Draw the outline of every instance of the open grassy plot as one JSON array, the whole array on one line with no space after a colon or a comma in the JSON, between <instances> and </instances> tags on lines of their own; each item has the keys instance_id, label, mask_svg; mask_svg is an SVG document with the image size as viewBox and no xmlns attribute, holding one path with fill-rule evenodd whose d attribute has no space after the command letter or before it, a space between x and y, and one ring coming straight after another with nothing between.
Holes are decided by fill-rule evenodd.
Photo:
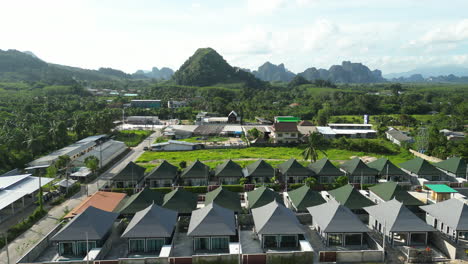
<instances>
[{"instance_id":1,"label":"open grassy plot","mask_svg":"<svg viewBox=\"0 0 468 264\"><path fill-rule=\"evenodd\" d=\"M271 165L275 166L291 158L295 158L306 166L309 162L303 160L302 155L303 147L253 147L241 149L208 149L192 151L170 152L153 152L149 151L142 154L136 161L149 170L153 168L164 159L178 167L180 162L184 161L188 164L198 159L213 168L227 159L231 159L238 163L243 167L261 158L267 160ZM364 157L366 156L379 158L380 157L386 157L396 164L401 163L412 158L412 154L406 151L391 155L385 155L368 152L361 152L338 149L326 149L327 157L335 163L340 163L349 159L354 156ZM319 159L325 156L321 153Z\"/></svg>"},{"instance_id":2,"label":"open grassy plot","mask_svg":"<svg viewBox=\"0 0 468 264\"><path fill-rule=\"evenodd\" d=\"M118 133L115 138L115 140L121 141L125 143L128 147L135 147L151 134L151 131L141 130L120 130L122 131L118 131Z\"/></svg>"}]
</instances>

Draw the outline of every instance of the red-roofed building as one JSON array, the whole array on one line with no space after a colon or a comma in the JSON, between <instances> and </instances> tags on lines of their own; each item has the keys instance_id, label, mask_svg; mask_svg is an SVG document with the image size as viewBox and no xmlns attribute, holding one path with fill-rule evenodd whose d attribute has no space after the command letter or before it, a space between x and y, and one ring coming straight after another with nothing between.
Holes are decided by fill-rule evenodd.
<instances>
[{"instance_id":1,"label":"red-roofed building","mask_svg":"<svg viewBox=\"0 0 468 264\"><path fill-rule=\"evenodd\" d=\"M113 212L114 210L127 195L124 193L98 191L94 194L88 197L81 203L68 213L64 218L72 218L77 215L84 211L89 207L92 206L99 209L109 212Z\"/></svg>"}]
</instances>

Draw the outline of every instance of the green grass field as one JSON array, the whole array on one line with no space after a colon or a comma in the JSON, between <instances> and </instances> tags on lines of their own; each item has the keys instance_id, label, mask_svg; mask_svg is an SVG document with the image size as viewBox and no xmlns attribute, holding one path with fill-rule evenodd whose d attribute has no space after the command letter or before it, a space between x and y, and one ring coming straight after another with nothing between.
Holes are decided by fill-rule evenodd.
<instances>
[{"instance_id":1,"label":"green grass field","mask_svg":"<svg viewBox=\"0 0 468 264\"><path fill-rule=\"evenodd\" d=\"M137 160L138 163L150 170L156 166L160 161L165 160L177 166L180 162L185 161L189 164L197 159L203 162L212 168L228 159L232 159L243 167L261 158L267 160L271 165L275 166L291 158L295 158L306 166L309 162L303 161L302 154L303 148L299 147L252 147L241 149L209 149L192 151L174 152L144 152ZM392 155L385 155L374 153L352 151L337 149L328 149L326 152L329 159L336 164L347 160L354 156L364 157L365 156L378 157L388 157L393 163L398 164L413 158L412 154L405 152ZM319 158L325 157L321 153Z\"/></svg>"},{"instance_id":2,"label":"green grass field","mask_svg":"<svg viewBox=\"0 0 468 264\"><path fill-rule=\"evenodd\" d=\"M151 131L141 130L122 130L120 131L119 131L115 138L115 140L121 141L125 143L128 147L135 147L151 134Z\"/></svg>"}]
</instances>

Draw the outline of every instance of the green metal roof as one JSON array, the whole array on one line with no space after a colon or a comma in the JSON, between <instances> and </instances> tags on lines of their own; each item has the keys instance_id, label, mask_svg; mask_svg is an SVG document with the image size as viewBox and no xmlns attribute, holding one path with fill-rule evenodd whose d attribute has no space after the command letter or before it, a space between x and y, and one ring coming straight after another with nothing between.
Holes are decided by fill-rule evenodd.
<instances>
[{"instance_id":1,"label":"green metal roof","mask_svg":"<svg viewBox=\"0 0 468 264\"><path fill-rule=\"evenodd\" d=\"M374 176L378 175L378 171L372 168L369 168L360 158L356 157L351 160L345 162L345 163L341 164L341 168L346 171L349 176Z\"/></svg>"},{"instance_id":2,"label":"green metal roof","mask_svg":"<svg viewBox=\"0 0 468 264\"><path fill-rule=\"evenodd\" d=\"M405 190L401 186L394 182L386 182L371 187L368 189L383 200L387 201L395 199L401 202L407 206L419 206L425 204L410 194Z\"/></svg>"},{"instance_id":3,"label":"green metal roof","mask_svg":"<svg viewBox=\"0 0 468 264\"><path fill-rule=\"evenodd\" d=\"M160 164L160 165L150 172L146 178L147 179L173 179L177 176L178 168L165 160Z\"/></svg>"},{"instance_id":4,"label":"green metal roof","mask_svg":"<svg viewBox=\"0 0 468 264\"><path fill-rule=\"evenodd\" d=\"M277 117L276 120L278 122L299 122L300 120L300 118L296 117Z\"/></svg>"},{"instance_id":5,"label":"green metal roof","mask_svg":"<svg viewBox=\"0 0 468 264\"><path fill-rule=\"evenodd\" d=\"M310 169L318 176L342 176L345 174L342 172L337 168L326 158L323 158L311 164L307 167Z\"/></svg>"},{"instance_id":6,"label":"green metal roof","mask_svg":"<svg viewBox=\"0 0 468 264\"><path fill-rule=\"evenodd\" d=\"M263 186L252 191L248 192L247 193L248 208L250 209L260 207L265 205L275 200L281 203L284 203L282 198L281 195L274 191L270 189Z\"/></svg>"},{"instance_id":7,"label":"green metal roof","mask_svg":"<svg viewBox=\"0 0 468 264\"><path fill-rule=\"evenodd\" d=\"M313 175L313 172L299 163L296 159L292 158L287 161L278 165L278 168L280 172L284 175L291 176L309 176Z\"/></svg>"},{"instance_id":8,"label":"green metal roof","mask_svg":"<svg viewBox=\"0 0 468 264\"><path fill-rule=\"evenodd\" d=\"M459 192L455 190L447 185L443 184L426 184L425 186L433 191L437 193L456 193Z\"/></svg>"},{"instance_id":9,"label":"green metal roof","mask_svg":"<svg viewBox=\"0 0 468 264\"><path fill-rule=\"evenodd\" d=\"M187 191L182 188L177 189L172 191L166 194L164 197L162 207L170 209L176 211L180 213L190 213L197 208L198 197L196 194Z\"/></svg>"},{"instance_id":10,"label":"green metal roof","mask_svg":"<svg viewBox=\"0 0 468 264\"><path fill-rule=\"evenodd\" d=\"M332 196L341 204L349 208L350 209L362 209L363 207L375 205L373 202L364 196L356 189L351 185L350 186L349 184L342 187L329 191L327 192Z\"/></svg>"},{"instance_id":11,"label":"green metal roof","mask_svg":"<svg viewBox=\"0 0 468 264\"><path fill-rule=\"evenodd\" d=\"M133 180L138 181L142 179L144 177L145 173L145 168L138 165L133 162L129 162L125 168L112 178L112 181L129 181Z\"/></svg>"},{"instance_id":12,"label":"green metal roof","mask_svg":"<svg viewBox=\"0 0 468 264\"><path fill-rule=\"evenodd\" d=\"M115 210L117 212L124 215L133 214L146 208L153 203L157 205L161 205L163 201L164 194L160 192L154 191L148 188L146 188L141 191L131 196L123 202L122 206Z\"/></svg>"},{"instance_id":13,"label":"green metal roof","mask_svg":"<svg viewBox=\"0 0 468 264\"><path fill-rule=\"evenodd\" d=\"M418 157L416 157L416 158L400 164L400 167L418 175L440 175L443 173L442 172L435 168L435 167L425 160Z\"/></svg>"},{"instance_id":14,"label":"green metal roof","mask_svg":"<svg viewBox=\"0 0 468 264\"><path fill-rule=\"evenodd\" d=\"M273 177L274 175L274 170L272 166L263 160L261 159L255 162L250 164L246 166L247 173L246 177Z\"/></svg>"},{"instance_id":15,"label":"green metal roof","mask_svg":"<svg viewBox=\"0 0 468 264\"><path fill-rule=\"evenodd\" d=\"M322 197L320 193L312 190L307 185L303 185L303 186L294 190L288 192L288 195L290 199L297 211L302 211L306 212L308 207L319 205L326 202L324 198Z\"/></svg>"},{"instance_id":16,"label":"green metal roof","mask_svg":"<svg viewBox=\"0 0 468 264\"><path fill-rule=\"evenodd\" d=\"M379 174L384 176L388 174L388 175L392 175L405 176L406 174L399 168L386 158L381 158L374 161L367 163L367 166L376 170L380 173Z\"/></svg>"},{"instance_id":17,"label":"green metal roof","mask_svg":"<svg viewBox=\"0 0 468 264\"><path fill-rule=\"evenodd\" d=\"M239 194L228 190L224 189L221 186L216 189L210 192L206 193L205 200L205 205L207 205L213 202L225 208L232 210L236 212L240 212L242 209Z\"/></svg>"},{"instance_id":18,"label":"green metal roof","mask_svg":"<svg viewBox=\"0 0 468 264\"><path fill-rule=\"evenodd\" d=\"M181 177L184 178L207 178L209 174L210 169L209 167L198 160L197 160L193 163L182 172Z\"/></svg>"},{"instance_id":19,"label":"green metal roof","mask_svg":"<svg viewBox=\"0 0 468 264\"><path fill-rule=\"evenodd\" d=\"M242 168L239 164L236 163L231 160L228 160L221 164L216 167L215 172L215 176L218 177L236 177L240 178L243 177Z\"/></svg>"},{"instance_id":20,"label":"green metal roof","mask_svg":"<svg viewBox=\"0 0 468 264\"><path fill-rule=\"evenodd\" d=\"M466 175L467 171L467 166L466 162L462 159L458 157L453 157L446 160L433 164L435 166L439 168L457 175Z\"/></svg>"}]
</instances>

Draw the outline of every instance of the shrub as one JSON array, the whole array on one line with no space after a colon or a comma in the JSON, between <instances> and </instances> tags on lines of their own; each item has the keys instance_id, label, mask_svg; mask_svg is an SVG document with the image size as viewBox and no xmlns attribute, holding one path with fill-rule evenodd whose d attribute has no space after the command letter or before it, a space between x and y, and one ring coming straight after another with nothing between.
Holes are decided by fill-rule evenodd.
<instances>
[{"instance_id":1,"label":"shrub","mask_svg":"<svg viewBox=\"0 0 468 264\"><path fill-rule=\"evenodd\" d=\"M173 189L170 187L158 187L156 188L151 188L151 190L152 190L164 193L168 193L172 191Z\"/></svg>"},{"instance_id":2,"label":"shrub","mask_svg":"<svg viewBox=\"0 0 468 264\"><path fill-rule=\"evenodd\" d=\"M222 189L223 188L230 191L234 192L238 192L239 193L244 192L244 186L242 185L222 185Z\"/></svg>"},{"instance_id":3,"label":"shrub","mask_svg":"<svg viewBox=\"0 0 468 264\"><path fill-rule=\"evenodd\" d=\"M196 193L206 193L207 191L207 186L185 186L184 189L191 192Z\"/></svg>"},{"instance_id":4,"label":"shrub","mask_svg":"<svg viewBox=\"0 0 468 264\"><path fill-rule=\"evenodd\" d=\"M289 184L288 187L289 190L294 190L303 186L305 184L299 183L295 183L297 184Z\"/></svg>"}]
</instances>

